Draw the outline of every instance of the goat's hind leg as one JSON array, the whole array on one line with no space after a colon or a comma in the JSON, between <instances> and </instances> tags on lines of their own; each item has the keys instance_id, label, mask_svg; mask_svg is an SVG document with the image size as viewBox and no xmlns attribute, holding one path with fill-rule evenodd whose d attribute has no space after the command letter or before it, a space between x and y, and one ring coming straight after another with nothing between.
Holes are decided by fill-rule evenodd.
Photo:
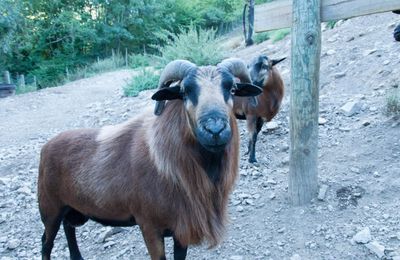
<instances>
[{"instance_id":1,"label":"goat's hind leg","mask_svg":"<svg viewBox=\"0 0 400 260\"><path fill-rule=\"evenodd\" d=\"M74 227L80 226L84 224L88 221L88 217L85 216L77 211L73 209L69 209L69 210L66 214L63 223L64 231L67 239L69 251L70 251L70 258L73 260L82 260L83 258L80 252L77 244L76 235L76 228Z\"/></svg>"},{"instance_id":2,"label":"goat's hind leg","mask_svg":"<svg viewBox=\"0 0 400 260\"><path fill-rule=\"evenodd\" d=\"M49 260L54 244L54 240L60 227L63 216L64 215L62 210L58 210L60 211L56 214L52 216L42 216L42 220L44 224L45 228L45 230L42 237L42 259L45 260Z\"/></svg>"},{"instance_id":3,"label":"goat's hind leg","mask_svg":"<svg viewBox=\"0 0 400 260\"><path fill-rule=\"evenodd\" d=\"M173 236L174 244L174 260L184 260L186 259L187 251L187 246L182 246L178 240L174 237Z\"/></svg>"}]
</instances>

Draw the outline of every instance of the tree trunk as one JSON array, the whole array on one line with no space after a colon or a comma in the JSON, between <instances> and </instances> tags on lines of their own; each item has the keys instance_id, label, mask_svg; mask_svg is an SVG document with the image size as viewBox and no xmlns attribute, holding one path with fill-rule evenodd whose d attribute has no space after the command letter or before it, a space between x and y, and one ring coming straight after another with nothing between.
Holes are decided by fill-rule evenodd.
<instances>
[{"instance_id":1,"label":"tree trunk","mask_svg":"<svg viewBox=\"0 0 400 260\"><path fill-rule=\"evenodd\" d=\"M321 41L320 8L320 0L293 0L292 40L291 59L291 85L290 108L290 141L291 139L290 153L289 194L294 205L301 205L309 202L316 196L317 190L317 177L318 167L317 163L318 155L318 121L319 87L319 75L320 63Z\"/></svg>"},{"instance_id":2,"label":"tree trunk","mask_svg":"<svg viewBox=\"0 0 400 260\"><path fill-rule=\"evenodd\" d=\"M253 37L254 27L254 0L249 0L248 20L249 25L247 38L246 39L246 46L250 46L254 44L254 42L252 38Z\"/></svg>"}]
</instances>

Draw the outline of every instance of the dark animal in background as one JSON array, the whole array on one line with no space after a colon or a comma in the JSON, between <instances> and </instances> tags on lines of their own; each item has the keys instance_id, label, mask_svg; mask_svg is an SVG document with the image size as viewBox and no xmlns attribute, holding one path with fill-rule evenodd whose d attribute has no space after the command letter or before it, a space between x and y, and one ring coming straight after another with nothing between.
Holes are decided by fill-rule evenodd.
<instances>
[{"instance_id":1,"label":"dark animal in background","mask_svg":"<svg viewBox=\"0 0 400 260\"><path fill-rule=\"evenodd\" d=\"M105 225L118 226L128 226L139 225L152 260L165 259L164 244L164 237L172 235L174 242L174 259L185 259L188 245L197 244L206 241L212 247L220 242L225 229L228 196L237 176L238 167L239 141L236 120L232 112L233 95L250 96L259 94L262 90L252 84L245 64L241 60L227 61L218 66L198 67L194 64L184 60L177 60L167 64L160 77L158 91L151 97L157 101L155 116L151 111L143 113L136 118L120 125L104 127L100 129L80 129L61 133L42 147L39 170L38 187L39 210L45 229L42 239L42 259L49 259L55 238L61 224L63 224L71 259L82 259L76 240L75 227L82 225L90 219ZM234 77L240 78L241 83L235 83Z\"/></svg>"},{"instance_id":2,"label":"dark animal in background","mask_svg":"<svg viewBox=\"0 0 400 260\"><path fill-rule=\"evenodd\" d=\"M253 84L263 89L263 93L255 97L234 97L234 113L238 119L246 120L247 124L247 128L249 135L248 151L249 157L249 162L253 163L257 162L255 154L255 146L257 141L257 137L262 127L264 122L268 122L272 120L279 110L284 93L284 83L275 65L284 60L284 58L278 60L270 59L265 55L260 55L252 60L248 67Z\"/></svg>"},{"instance_id":3,"label":"dark animal in background","mask_svg":"<svg viewBox=\"0 0 400 260\"><path fill-rule=\"evenodd\" d=\"M400 42L400 24L396 26L394 30L393 35L395 40ZM393 11L393 13L398 14L400 14L400 10L397 10Z\"/></svg>"}]
</instances>

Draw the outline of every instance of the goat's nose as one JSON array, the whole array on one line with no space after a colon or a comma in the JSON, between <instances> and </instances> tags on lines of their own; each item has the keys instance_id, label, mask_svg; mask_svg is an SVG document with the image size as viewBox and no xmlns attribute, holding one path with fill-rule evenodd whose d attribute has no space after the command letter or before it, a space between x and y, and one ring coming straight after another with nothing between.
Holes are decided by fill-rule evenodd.
<instances>
[{"instance_id":1,"label":"goat's nose","mask_svg":"<svg viewBox=\"0 0 400 260\"><path fill-rule=\"evenodd\" d=\"M226 121L221 119L210 118L206 120L206 121L204 124L204 129L215 137L218 137L221 132L226 128L227 124L227 122Z\"/></svg>"}]
</instances>

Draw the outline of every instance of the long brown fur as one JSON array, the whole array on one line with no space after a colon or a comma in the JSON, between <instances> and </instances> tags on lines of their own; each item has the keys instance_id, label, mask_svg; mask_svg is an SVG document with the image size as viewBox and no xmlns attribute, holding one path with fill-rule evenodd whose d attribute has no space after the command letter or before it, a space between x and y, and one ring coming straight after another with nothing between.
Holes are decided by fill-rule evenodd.
<instances>
[{"instance_id":1,"label":"long brown fur","mask_svg":"<svg viewBox=\"0 0 400 260\"><path fill-rule=\"evenodd\" d=\"M125 221L133 217L145 236L148 230L161 234L166 230L171 230L182 246L208 241L209 246L215 246L220 240L225 230L227 201L237 175L238 163L238 138L237 127L234 115L230 113L230 123L232 131L232 137L225 149L221 162L221 173L219 181L213 183L205 171L207 162L202 161L200 151L188 124L182 100L169 101L160 117L148 113L116 127L98 130L90 129L83 129L65 132L52 139L42 149L39 171L38 190L39 206L43 222L48 223L54 220L65 207L71 208L91 218L119 221Z\"/></svg>"}]
</instances>

